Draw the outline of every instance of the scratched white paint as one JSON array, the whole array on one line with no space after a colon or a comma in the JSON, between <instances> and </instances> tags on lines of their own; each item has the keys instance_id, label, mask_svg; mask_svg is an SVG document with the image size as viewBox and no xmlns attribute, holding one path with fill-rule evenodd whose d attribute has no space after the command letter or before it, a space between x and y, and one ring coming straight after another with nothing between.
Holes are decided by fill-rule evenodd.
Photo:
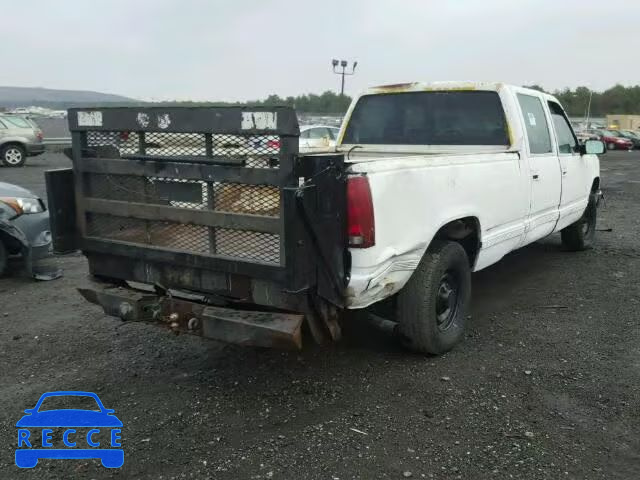
<instances>
[{"instance_id":1,"label":"scratched white paint","mask_svg":"<svg viewBox=\"0 0 640 480\"><path fill-rule=\"evenodd\" d=\"M171 119L169 114L159 114L157 117L157 123L159 128L162 129L167 129L171 123Z\"/></svg>"},{"instance_id":2,"label":"scratched white paint","mask_svg":"<svg viewBox=\"0 0 640 480\"><path fill-rule=\"evenodd\" d=\"M102 112L98 111L77 111L77 120L78 126L103 126L102 119Z\"/></svg>"},{"instance_id":3,"label":"scratched white paint","mask_svg":"<svg viewBox=\"0 0 640 480\"><path fill-rule=\"evenodd\" d=\"M246 130L275 130L277 127L277 112L242 112L241 129Z\"/></svg>"},{"instance_id":4,"label":"scratched white paint","mask_svg":"<svg viewBox=\"0 0 640 480\"><path fill-rule=\"evenodd\" d=\"M474 217L479 220L481 247L475 266L476 271L495 263L508 253L577 221L586 207L593 179L599 176L599 161L595 155L565 155L566 159L555 157L557 165L547 173L559 177L532 179L532 172L538 165L539 157L530 157L525 126L531 119L522 116L516 96L518 92L539 96L546 107L548 101L558 101L549 95L503 84L438 84L434 87L422 84L411 84L405 91L443 90L460 88L497 91L501 99L510 130L512 145L506 149L486 146L400 145L361 145L350 153L347 163L351 174L366 174L369 180L374 208L376 245L366 249L351 249L352 267L346 296L349 308L362 308L395 294L406 284L438 230L444 225L459 218ZM562 197L556 192L556 207L551 210L536 208L534 199L551 195L551 185L562 180ZM356 101L356 97L349 110L341 131L341 139ZM346 154L354 145L338 144L337 150ZM371 88L363 94L380 94L386 92ZM560 164L573 169L563 176ZM552 140L555 146L555 130L551 130ZM549 117L546 123L554 125Z\"/></svg>"},{"instance_id":5,"label":"scratched white paint","mask_svg":"<svg viewBox=\"0 0 640 480\"><path fill-rule=\"evenodd\" d=\"M150 122L150 118L148 114L143 112L139 112L141 113L138 113L136 118L138 125L142 128L146 128L149 126Z\"/></svg>"}]
</instances>

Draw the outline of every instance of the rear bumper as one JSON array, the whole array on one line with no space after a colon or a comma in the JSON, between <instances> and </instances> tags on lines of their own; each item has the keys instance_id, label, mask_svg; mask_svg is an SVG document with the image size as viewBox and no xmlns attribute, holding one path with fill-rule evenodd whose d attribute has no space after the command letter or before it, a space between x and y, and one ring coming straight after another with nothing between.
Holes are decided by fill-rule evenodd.
<instances>
[{"instance_id":1,"label":"rear bumper","mask_svg":"<svg viewBox=\"0 0 640 480\"><path fill-rule=\"evenodd\" d=\"M287 349L302 349L301 329L304 315L298 314L247 310L242 308L224 308L191 299L179 298L174 295L158 295L150 291L94 283L90 288L77 289L87 301L101 306L106 314L120 318L126 321L139 321L156 324L176 333L188 333L225 342L249 346L269 347Z\"/></svg>"},{"instance_id":2,"label":"rear bumper","mask_svg":"<svg viewBox=\"0 0 640 480\"><path fill-rule=\"evenodd\" d=\"M27 144L26 147L27 155L30 156L34 156L39 155L45 152L45 145L41 143L36 143L32 144Z\"/></svg>"}]
</instances>

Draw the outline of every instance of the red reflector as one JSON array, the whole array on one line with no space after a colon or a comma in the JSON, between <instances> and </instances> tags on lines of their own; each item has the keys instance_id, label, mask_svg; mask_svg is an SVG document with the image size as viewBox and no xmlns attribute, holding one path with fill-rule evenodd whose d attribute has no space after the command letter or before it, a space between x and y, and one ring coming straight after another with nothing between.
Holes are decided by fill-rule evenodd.
<instances>
[{"instance_id":1,"label":"red reflector","mask_svg":"<svg viewBox=\"0 0 640 480\"><path fill-rule=\"evenodd\" d=\"M279 149L281 145L279 140L268 140L267 143L267 147L270 148Z\"/></svg>"},{"instance_id":2,"label":"red reflector","mask_svg":"<svg viewBox=\"0 0 640 480\"><path fill-rule=\"evenodd\" d=\"M375 230L374 215L371 192L369 182L367 176L358 176L354 177L350 177L347 182L347 204L348 236L349 246L353 248L367 248L375 245Z\"/></svg>"},{"instance_id":3,"label":"red reflector","mask_svg":"<svg viewBox=\"0 0 640 480\"><path fill-rule=\"evenodd\" d=\"M122 131L119 136L122 141L127 141L129 138L130 133L127 131Z\"/></svg>"}]
</instances>

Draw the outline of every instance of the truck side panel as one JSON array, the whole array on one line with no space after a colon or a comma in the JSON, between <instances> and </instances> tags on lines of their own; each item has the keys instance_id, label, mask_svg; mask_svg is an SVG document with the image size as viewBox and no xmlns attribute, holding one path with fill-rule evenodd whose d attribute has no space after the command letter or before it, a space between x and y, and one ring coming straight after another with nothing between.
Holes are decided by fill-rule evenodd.
<instances>
[{"instance_id":1,"label":"truck side panel","mask_svg":"<svg viewBox=\"0 0 640 480\"><path fill-rule=\"evenodd\" d=\"M459 218L474 217L479 220L481 248L474 270L479 270L497 261L520 244L524 231L524 220L528 212L528 179L521 160L516 153L489 154L440 156L423 156L392 158L352 165L351 173L365 173L369 177L374 205L376 232L376 246L366 249L351 249L352 263L351 277L347 293L347 303L350 308L363 308L400 290L408 280L437 232L444 225Z\"/></svg>"}]
</instances>

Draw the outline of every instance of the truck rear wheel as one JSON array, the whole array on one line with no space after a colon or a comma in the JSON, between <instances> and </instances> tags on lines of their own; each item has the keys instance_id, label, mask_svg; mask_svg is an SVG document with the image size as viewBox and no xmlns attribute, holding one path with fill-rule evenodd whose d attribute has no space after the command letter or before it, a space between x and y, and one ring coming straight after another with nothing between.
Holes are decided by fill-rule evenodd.
<instances>
[{"instance_id":1,"label":"truck rear wheel","mask_svg":"<svg viewBox=\"0 0 640 480\"><path fill-rule=\"evenodd\" d=\"M458 242L439 242L431 246L422 259L409 281L398 295L397 311L398 329L404 344L414 351L433 354L442 354L454 347L463 337L466 320L466 311L470 296L471 284L470 266L466 252Z\"/></svg>"},{"instance_id":2,"label":"truck rear wheel","mask_svg":"<svg viewBox=\"0 0 640 480\"><path fill-rule=\"evenodd\" d=\"M581 251L589 249L593 247L595 241L595 237L597 218L597 199L595 194L590 194L587 207L583 215L579 220L565 228L561 232L561 237L563 245L569 250L574 251Z\"/></svg>"}]
</instances>

